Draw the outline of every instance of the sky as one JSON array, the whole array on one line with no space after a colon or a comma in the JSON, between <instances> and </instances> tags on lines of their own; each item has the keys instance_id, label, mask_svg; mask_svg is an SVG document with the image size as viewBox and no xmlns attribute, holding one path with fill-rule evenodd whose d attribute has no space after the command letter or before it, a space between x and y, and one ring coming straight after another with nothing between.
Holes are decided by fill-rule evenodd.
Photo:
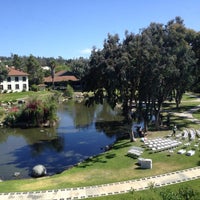
<instances>
[{"instance_id":1,"label":"sky","mask_svg":"<svg viewBox=\"0 0 200 200\"><path fill-rule=\"evenodd\" d=\"M185 27L200 31L200 0L0 0L0 56L11 56L11 54L16 54L20 56L27 56L31 55L42 57L52 57L56 58L60 56L65 59L73 59L81 57L89 58L92 47L101 49L104 41L107 37L108 33L113 35L117 33L122 41L126 31L137 34L140 29L148 27L151 22L161 23L165 24L179 15L184 21Z\"/></svg>"}]
</instances>

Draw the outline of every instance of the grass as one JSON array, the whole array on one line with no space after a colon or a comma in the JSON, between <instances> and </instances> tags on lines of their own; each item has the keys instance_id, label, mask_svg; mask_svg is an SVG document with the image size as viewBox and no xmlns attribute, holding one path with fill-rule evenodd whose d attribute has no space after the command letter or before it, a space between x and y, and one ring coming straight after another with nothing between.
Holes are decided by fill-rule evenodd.
<instances>
[{"instance_id":1,"label":"grass","mask_svg":"<svg viewBox=\"0 0 200 200\"><path fill-rule=\"evenodd\" d=\"M40 91L36 92L32 91L27 91L29 92L23 92L7 93L0 93L0 102L14 102L20 99L23 99L28 98L34 96L45 96L51 94L50 92L46 91Z\"/></svg>"},{"instance_id":2,"label":"grass","mask_svg":"<svg viewBox=\"0 0 200 200\"><path fill-rule=\"evenodd\" d=\"M36 179L31 179L13 180L5 181L0 183L0 192L30 191L54 189L58 189L70 187L79 187L103 184L140 178L174 171L188 168L200 165L200 153L198 149L197 152L194 156L188 157L184 155L180 155L175 152L180 148L183 148L184 146L179 147L170 157L167 151L165 151L158 153L152 153L147 150L145 150L142 156L146 158L151 158L153 162L153 169L149 170L141 170L137 164L137 159L134 159L127 156L127 151L132 145L137 146L143 146L143 143L139 140L133 143L128 140L120 140L115 144L111 150L97 156L90 158L74 167L59 174L53 176ZM171 122L176 123L180 129L197 126L190 121L172 115ZM164 130L166 131L149 132L149 138L161 137L171 134L171 130ZM133 196L132 192L127 194L114 196L113 199L131 199ZM195 106L194 102L185 102L181 105L183 110L189 107ZM199 141L195 140L192 144L189 148L195 148L194 145ZM153 193L150 189L145 195L148 197ZM200 182L198 179L195 183L199 186ZM193 188L193 182L188 184ZM172 108L170 104L166 109ZM139 199L145 199L146 197L138 198ZM172 185L172 189L177 187ZM140 191L136 193L140 196ZM160 198L151 198L155 200ZM111 197L108 199L112 199L112 195Z\"/></svg>"}]
</instances>

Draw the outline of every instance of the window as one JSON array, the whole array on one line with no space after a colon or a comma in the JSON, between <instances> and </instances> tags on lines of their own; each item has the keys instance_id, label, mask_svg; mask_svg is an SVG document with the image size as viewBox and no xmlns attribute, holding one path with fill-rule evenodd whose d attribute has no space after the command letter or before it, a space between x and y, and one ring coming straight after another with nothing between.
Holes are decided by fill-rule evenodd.
<instances>
[{"instance_id":1,"label":"window","mask_svg":"<svg viewBox=\"0 0 200 200\"><path fill-rule=\"evenodd\" d=\"M24 82L26 81L26 77L21 78L23 79L23 83Z\"/></svg>"},{"instance_id":2,"label":"window","mask_svg":"<svg viewBox=\"0 0 200 200\"><path fill-rule=\"evenodd\" d=\"M11 77L7 77L7 82L11 82Z\"/></svg>"},{"instance_id":3,"label":"window","mask_svg":"<svg viewBox=\"0 0 200 200\"><path fill-rule=\"evenodd\" d=\"M23 90L26 90L27 89L27 85L25 84L23 84Z\"/></svg>"},{"instance_id":4,"label":"window","mask_svg":"<svg viewBox=\"0 0 200 200\"><path fill-rule=\"evenodd\" d=\"M18 82L19 81L19 77L15 77L15 82Z\"/></svg>"},{"instance_id":5,"label":"window","mask_svg":"<svg viewBox=\"0 0 200 200\"><path fill-rule=\"evenodd\" d=\"M12 88L10 84L8 86L8 90L12 90Z\"/></svg>"},{"instance_id":6,"label":"window","mask_svg":"<svg viewBox=\"0 0 200 200\"><path fill-rule=\"evenodd\" d=\"M16 90L20 89L19 88L19 84L16 84L15 87Z\"/></svg>"}]
</instances>

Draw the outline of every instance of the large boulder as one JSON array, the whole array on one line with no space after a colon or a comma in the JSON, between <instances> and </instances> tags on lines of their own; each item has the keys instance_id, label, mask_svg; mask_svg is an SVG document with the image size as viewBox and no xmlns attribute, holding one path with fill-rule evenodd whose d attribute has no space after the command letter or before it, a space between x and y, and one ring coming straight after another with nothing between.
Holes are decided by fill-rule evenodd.
<instances>
[{"instance_id":1,"label":"large boulder","mask_svg":"<svg viewBox=\"0 0 200 200\"><path fill-rule=\"evenodd\" d=\"M46 168L42 165L37 165L33 167L32 172L32 176L35 177L41 177L46 175L47 173L47 172Z\"/></svg>"}]
</instances>

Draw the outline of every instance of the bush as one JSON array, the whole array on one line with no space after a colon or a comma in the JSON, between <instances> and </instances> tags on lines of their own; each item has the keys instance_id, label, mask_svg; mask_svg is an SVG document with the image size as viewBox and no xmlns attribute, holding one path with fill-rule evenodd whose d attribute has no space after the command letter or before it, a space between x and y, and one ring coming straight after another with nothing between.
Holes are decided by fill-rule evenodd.
<instances>
[{"instance_id":1,"label":"bush","mask_svg":"<svg viewBox=\"0 0 200 200\"><path fill-rule=\"evenodd\" d=\"M36 85L35 84L31 85L31 90L34 91L38 91L39 89L40 88Z\"/></svg>"},{"instance_id":2,"label":"bush","mask_svg":"<svg viewBox=\"0 0 200 200\"><path fill-rule=\"evenodd\" d=\"M57 107L56 103L51 99L49 102L49 99L45 101L39 100L34 98L34 99L29 100L26 105L22 106L20 110L15 110L15 112L10 112L6 118L5 121L6 125L13 126L18 126L35 127L42 126L48 122L49 122L49 125L53 125L57 118L56 113Z\"/></svg>"},{"instance_id":3,"label":"bush","mask_svg":"<svg viewBox=\"0 0 200 200\"><path fill-rule=\"evenodd\" d=\"M65 96L72 98L74 93L74 92L73 88L69 85L67 85L67 87L64 93Z\"/></svg>"},{"instance_id":4,"label":"bush","mask_svg":"<svg viewBox=\"0 0 200 200\"><path fill-rule=\"evenodd\" d=\"M160 194L163 200L197 200L199 197L199 193L195 191L191 188L187 187L183 187L178 190L179 191L174 192L168 189L161 192Z\"/></svg>"}]
</instances>

